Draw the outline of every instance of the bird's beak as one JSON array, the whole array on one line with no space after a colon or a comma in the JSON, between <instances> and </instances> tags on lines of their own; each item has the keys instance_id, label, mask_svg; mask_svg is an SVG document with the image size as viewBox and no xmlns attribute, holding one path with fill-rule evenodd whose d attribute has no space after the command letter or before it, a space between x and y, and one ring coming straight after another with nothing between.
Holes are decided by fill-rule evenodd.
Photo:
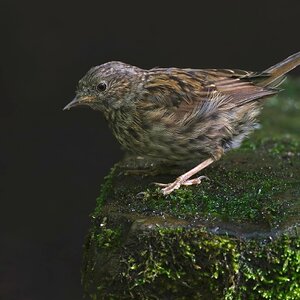
<instances>
[{"instance_id":1,"label":"bird's beak","mask_svg":"<svg viewBox=\"0 0 300 300\"><path fill-rule=\"evenodd\" d=\"M89 102L95 98L88 96L84 97L80 97L76 96L72 101L63 108L63 110L68 110L73 107L80 105L85 104Z\"/></svg>"},{"instance_id":2,"label":"bird's beak","mask_svg":"<svg viewBox=\"0 0 300 300\"><path fill-rule=\"evenodd\" d=\"M79 104L80 100L79 98L75 97L74 99L63 108L63 110L68 110L73 107Z\"/></svg>"}]
</instances>

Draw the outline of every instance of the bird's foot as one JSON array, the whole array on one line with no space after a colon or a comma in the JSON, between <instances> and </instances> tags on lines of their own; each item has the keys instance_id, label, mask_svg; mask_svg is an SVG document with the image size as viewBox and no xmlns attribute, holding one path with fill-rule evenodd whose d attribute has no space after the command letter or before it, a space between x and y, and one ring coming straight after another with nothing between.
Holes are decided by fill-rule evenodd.
<instances>
[{"instance_id":1,"label":"bird's foot","mask_svg":"<svg viewBox=\"0 0 300 300\"><path fill-rule=\"evenodd\" d=\"M179 187L185 185L183 186L197 185L201 183L202 179L209 179L208 177L204 176L200 176L196 178L187 180L182 176L179 176L174 182L166 184L162 183L154 183L157 185L164 188L161 189L161 191L164 195L168 195L169 194L175 190L181 188Z\"/></svg>"}]
</instances>

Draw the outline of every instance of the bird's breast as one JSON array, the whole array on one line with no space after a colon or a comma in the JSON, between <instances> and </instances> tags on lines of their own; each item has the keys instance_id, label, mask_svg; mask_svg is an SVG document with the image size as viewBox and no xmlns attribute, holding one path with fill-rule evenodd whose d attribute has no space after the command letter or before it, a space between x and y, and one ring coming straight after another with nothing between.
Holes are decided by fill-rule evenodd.
<instances>
[{"instance_id":1,"label":"bird's breast","mask_svg":"<svg viewBox=\"0 0 300 300\"><path fill-rule=\"evenodd\" d=\"M195 132L195 128L186 128L174 123L174 120L161 112L147 112L153 115L147 115L127 114L123 114L119 111L110 116L109 122L114 135L123 148L137 155L157 159L169 161L187 161L205 156L206 140L201 136L201 132L197 133ZM185 131L183 135L182 129Z\"/></svg>"},{"instance_id":2,"label":"bird's breast","mask_svg":"<svg viewBox=\"0 0 300 300\"><path fill-rule=\"evenodd\" d=\"M220 111L215 114L216 117L204 117L193 112L188 113L179 118L173 113L164 109L142 110L129 113L121 110L115 112L110 117L110 124L114 134L117 139L124 148L137 155L146 157L174 162L185 161L195 161L210 156L214 156L221 148L225 151L238 146L245 137L253 130L255 123L255 116L259 113L257 109L236 108L236 110L229 113Z\"/></svg>"}]
</instances>

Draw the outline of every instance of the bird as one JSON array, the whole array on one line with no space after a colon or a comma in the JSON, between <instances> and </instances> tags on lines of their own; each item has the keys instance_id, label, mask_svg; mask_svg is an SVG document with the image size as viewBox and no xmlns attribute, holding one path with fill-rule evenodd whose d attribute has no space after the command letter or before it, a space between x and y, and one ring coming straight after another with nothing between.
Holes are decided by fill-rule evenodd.
<instances>
[{"instance_id":1,"label":"bird","mask_svg":"<svg viewBox=\"0 0 300 300\"><path fill-rule=\"evenodd\" d=\"M279 86L285 78L286 74L300 64L300 51L262 72L247 71L236 69L205 69L179 68L173 67L144 69L118 61L112 61L91 68L79 82L76 92L76 96L63 110L68 110L76 106L84 105L102 113L109 124L115 137L126 151L140 157L163 161L167 163L186 164L197 161L197 165L178 177L172 183L155 183L161 187L161 192L166 196L182 186L198 185L206 176L202 175L195 178L192 177L219 159L230 150L239 147L244 139L257 127L257 118L266 99L280 92Z\"/></svg>"}]
</instances>

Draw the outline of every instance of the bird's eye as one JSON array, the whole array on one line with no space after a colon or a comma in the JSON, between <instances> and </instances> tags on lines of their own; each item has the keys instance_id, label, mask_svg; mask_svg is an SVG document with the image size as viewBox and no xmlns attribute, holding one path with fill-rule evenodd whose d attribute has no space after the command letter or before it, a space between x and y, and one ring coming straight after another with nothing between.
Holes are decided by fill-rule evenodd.
<instances>
[{"instance_id":1,"label":"bird's eye","mask_svg":"<svg viewBox=\"0 0 300 300\"><path fill-rule=\"evenodd\" d=\"M105 82L102 82L98 84L96 88L97 88L98 91L102 92L106 90L107 86Z\"/></svg>"}]
</instances>

